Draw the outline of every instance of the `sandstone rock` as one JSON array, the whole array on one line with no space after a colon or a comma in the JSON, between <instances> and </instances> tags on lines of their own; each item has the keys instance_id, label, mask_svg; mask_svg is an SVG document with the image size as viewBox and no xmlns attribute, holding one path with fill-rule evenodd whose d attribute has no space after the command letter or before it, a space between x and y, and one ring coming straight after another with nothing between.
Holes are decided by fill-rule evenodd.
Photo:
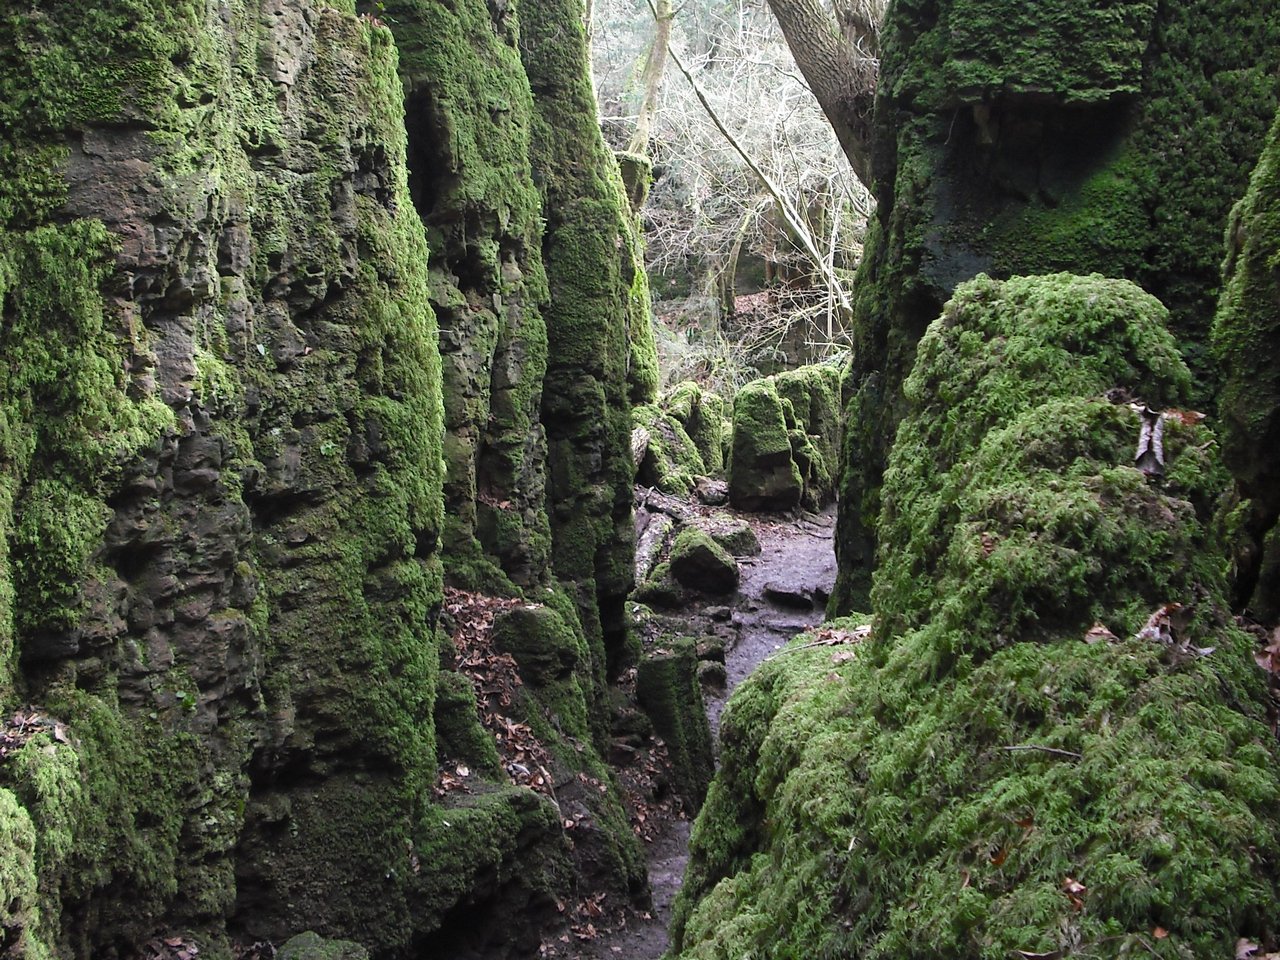
<instances>
[{"instance_id":1,"label":"sandstone rock","mask_svg":"<svg viewBox=\"0 0 1280 960\"><path fill-rule=\"evenodd\" d=\"M669 563L672 575L678 583L691 589L714 594L728 593L736 589L739 579L739 573L736 561L722 548L704 532L695 528L687 528L678 535L672 550Z\"/></svg>"},{"instance_id":2,"label":"sandstone rock","mask_svg":"<svg viewBox=\"0 0 1280 960\"><path fill-rule=\"evenodd\" d=\"M714 767L710 729L698 679L698 662L694 642L686 637L665 642L669 651L654 654L642 660L637 669L636 684L637 699L653 722L655 731L666 742L676 778L676 788L691 810L696 810L702 803Z\"/></svg>"},{"instance_id":3,"label":"sandstone rock","mask_svg":"<svg viewBox=\"0 0 1280 960\"><path fill-rule=\"evenodd\" d=\"M283 944L277 955L277 960L369 960L369 953L362 945L351 941L334 939L326 939L313 932L305 932L291 938Z\"/></svg>"},{"instance_id":4,"label":"sandstone rock","mask_svg":"<svg viewBox=\"0 0 1280 960\"><path fill-rule=\"evenodd\" d=\"M712 506L719 506L728 502L729 490L727 482L706 477L699 477L695 484L695 495L701 503Z\"/></svg>"},{"instance_id":5,"label":"sandstone rock","mask_svg":"<svg viewBox=\"0 0 1280 960\"><path fill-rule=\"evenodd\" d=\"M717 544L735 557L758 556L761 552L761 547L754 529L748 521L731 517L723 514L715 514L698 524Z\"/></svg>"}]
</instances>

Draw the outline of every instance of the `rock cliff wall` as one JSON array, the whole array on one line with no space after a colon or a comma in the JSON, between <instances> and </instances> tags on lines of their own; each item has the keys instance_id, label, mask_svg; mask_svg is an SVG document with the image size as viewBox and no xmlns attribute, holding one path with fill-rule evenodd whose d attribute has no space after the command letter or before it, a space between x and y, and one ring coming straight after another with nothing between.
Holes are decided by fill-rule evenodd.
<instances>
[{"instance_id":1,"label":"rock cliff wall","mask_svg":"<svg viewBox=\"0 0 1280 960\"><path fill-rule=\"evenodd\" d=\"M1242 504L1236 517L1244 539L1237 557L1237 602L1265 623L1280 622L1280 269L1280 119L1278 115L1245 198L1235 207L1227 228L1227 255L1224 267L1224 289L1214 327L1215 341L1226 367L1226 382L1220 399L1224 456L1237 478Z\"/></svg>"},{"instance_id":2,"label":"rock cliff wall","mask_svg":"<svg viewBox=\"0 0 1280 960\"><path fill-rule=\"evenodd\" d=\"M903 408L901 386L912 365L917 341L956 285L982 271L995 276L1071 271L1129 278L1163 301L1197 382L1197 402L1204 405L1220 383L1207 344L1219 279L1221 229L1232 204L1241 196L1276 106L1280 24L1270 6L1223 0L1160 4L1147 0L1118 3L1009 3L1004 0L899 0L888 7L875 120L874 167L878 205L857 287L850 406L838 543L842 569L832 607L842 611L865 605L874 557L880 478Z\"/></svg>"},{"instance_id":3,"label":"rock cliff wall","mask_svg":"<svg viewBox=\"0 0 1280 960\"><path fill-rule=\"evenodd\" d=\"M359 941L382 957L423 949L529 953L572 880L573 855L554 802L492 770L467 791L437 791L437 711L460 702L464 739L480 727L441 639L442 582L528 598L551 610L580 657L552 693L533 694L527 712L561 748L557 776L595 775L593 816L610 888L632 892L644 882L629 827L591 741L605 737L604 676L627 656L621 605L631 567L626 437L617 445L613 420L626 421L628 322L648 321L642 288L617 245L629 221L618 177L586 107L552 88L587 83L576 11L548 4L531 12L489 4L378 3L363 13L343 0L235 0L220 4L129 0L48 6L0 3L0 303L0 640L5 727L0 758L0 944L12 957L124 957L157 933L196 938L203 956L226 956L232 938L277 940L306 928ZM553 185L557 156L594 156L581 256L557 255L558 217L580 193L577 184ZM597 275L608 278L579 309L562 289ZM537 107L528 80L540 55L554 79ZM520 44L522 13L542 31ZM553 701L567 719L553 728L544 720Z\"/></svg>"}]
</instances>

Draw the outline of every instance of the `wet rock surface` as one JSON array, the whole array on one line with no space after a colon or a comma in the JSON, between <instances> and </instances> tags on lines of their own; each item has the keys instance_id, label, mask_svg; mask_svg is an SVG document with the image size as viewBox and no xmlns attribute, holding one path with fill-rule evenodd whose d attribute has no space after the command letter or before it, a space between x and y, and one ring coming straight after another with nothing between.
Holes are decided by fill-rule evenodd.
<instances>
[{"instance_id":1,"label":"wet rock surface","mask_svg":"<svg viewBox=\"0 0 1280 960\"><path fill-rule=\"evenodd\" d=\"M820 623L836 575L832 540L835 521L835 506L817 514L783 515L727 514L677 500L663 503L666 509L680 514L687 523L707 529L744 528L751 534L741 542L759 544L755 553L746 552L736 557L741 574L737 591L730 597L690 597L680 610L655 614L644 623L646 648L655 646L663 633L691 636L696 640L705 703L718 753L719 717L730 694L760 663L777 652L790 638ZM652 904L650 911L630 917L625 927L604 932L594 940L582 944L578 956L587 960L623 957L627 960L657 960L669 947L668 929L672 903L680 888L688 858L689 819L675 818L661 824L647 847ZM641 489L638 501L654 505L653 498ZM648 525L650 520L638 517L638 524Z\"/></svg>"}]
</instances>

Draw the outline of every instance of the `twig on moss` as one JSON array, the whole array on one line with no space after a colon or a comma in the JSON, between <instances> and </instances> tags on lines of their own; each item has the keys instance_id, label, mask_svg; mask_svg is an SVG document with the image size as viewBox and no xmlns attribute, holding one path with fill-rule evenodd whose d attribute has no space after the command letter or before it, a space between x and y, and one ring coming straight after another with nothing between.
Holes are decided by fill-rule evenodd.
<instances>
[{"instance_id":1,"label":"twig on moss","mask_svg":"<svg viewBox=\"0 0 1280 960\"><path fill-rule=\"evenodd\" d=\"M855 627L853 631L835 630L828 628L812 631L817 635L817 639L802 644L788 646L765 658L764 662L769 662L785 654L827 646L845 645L859 643L867 639L871 633L870 625Z\"/></svg>"},{"instance_id":2,"label":"twig on moss","mask_svg":"<svg viewBox=\"0 0 1280 960\"><path fill-rule=\"evenodd\" d=\"M1083 755L1079 753L1071 751L1041 745L1029 744L1005 746L1000 749L1011 752L1018 751L1030 751L1032 750L1045 752L1050 754L1078 759L1083 759Z\"/></svg>"}]
</instances>

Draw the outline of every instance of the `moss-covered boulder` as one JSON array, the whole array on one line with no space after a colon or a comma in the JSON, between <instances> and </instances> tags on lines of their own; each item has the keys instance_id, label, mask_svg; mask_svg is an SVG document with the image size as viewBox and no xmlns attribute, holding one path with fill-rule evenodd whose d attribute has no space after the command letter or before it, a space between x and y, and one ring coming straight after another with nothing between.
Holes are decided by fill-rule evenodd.
<instances>
[{"instance_id":1,"label":"moss-covered boulder","mask_svg":"<svg viewBox=\"0 0 1280 960\"><path fill-rule=\"evenodd\" d=\"M803 492L803 478L792 457L792 444L781 398L773 381L767 379L746 384L736 395L733 408L732 452L729 468L729 496L732 505L742 510L786 510L798 506Z\"/></svg>"},{"instance_id":2,"label":"moss-covered boulder","mask_svg":"<svg viewBox=\"0 0 1280 960\"><path fill-rule=\"evenodd\" d=\"M834 479L837 474L843 429L843 413L841 399L841 368L833 363L811 364L775 375L774 379L779 395L791 403L797 428L803 435L798 445L793 441L793 451L805 479L806 495L815 504L829 502L835 492Z\"/></svg>"},{"instance_id":3,"label":"moss-covered boulder","mask_svg":"<svg viewBox=\"0 0 1280 960\"><path fill-rule=\"evenodd\" d=\"M729 593L736 589L739 581L739 568L734 558L707 533L695 527L686 527L677 537L672 547L669 560L669 568L674 579L683 586L705 593L720 594Z\"/></svg>"},{"instance_id":4,"label":"moss-covered boulder","mask_svg":"<svg viewBox=\"0 0 1280 960\"><path fill-rule=\"evenodd\" d=\"M1280 119L1278 115L1244 200L1234 209L1227 231L1227 258L1224 266L1225 284L1214 327L1215 342L1226 368L1226 381L1218 404L1222 417L1223 455L1236 477L1243 502L1240 519L1246 544L1238 558L1238 600L1260 619L1270 622L1280 621L1280 270L1276 269L1280 253Z\"/></svg>"},{"instance_id":5,"label":"moss-covered boulder","mask_svg":"<svg viewBox=\"0 0 1280 960\"><path fill-rule=\"evenodd\" d=\"M543 686L555 680L568 678L572 675L583 654L574 633L555 610L541 604L521 604L495 615L492 636L495 649L513 655L524 681L535 686Z\"/></svg>"},{"instance_id":6,"label":"moss-covered boulder","mask_svg":"<svg viewBox=\"0 0 1280 960\"><path fill-rule=\"evenodd\" d=\"M632 408L633 426L644 431L644 448L636 468L636 481L682 499L691 497L698 479L708 472L698 449L680 421L656 404L639 404Z\"/></svg>"},{"instance_id":7,"label":"moss-covered boulder","mask_svg":"<svg viewBox=\"0 0 1280 960\"><path fill-rule=\"evenodd\" d=\"M678 638L660 645L661 649L642 660L636 673L636 694L638 702L652 720L654 729L667 745L677 791L692 813L702 805L714 768L710 728L699 682L699 662L695 642L689 638Z\"/></svg>"},{"instance_id":8,"label":"moss-covered boulder","mask_svg":"<svg viewBox=\"0 0 1280 960\"><path fill-rule=\"evenodd\" d=\"M725 465L724 450L728 442L724 432L726 405L723 398L691 381L684 381L672 388L662 400L662 407L679 422L695 445L708 475L717 476L723 473Z\"/></svg>"},{"instance_id":9,"label":"moss-covered boulder","mask_svg":"<svg viewBox=\"0 0 1280 960\"><path fill-rule=\"evenodd\" d=\"M632 595L632 599L636 602L655 609L672 610L682 608L689 594L673 576L669 561L657 565L646 579L638 585Z\"/></svg>"},{"instance_id":10,"label":"moss-covered boulder","mask_svg":"<svg viewBox=\"0 0 1280 960\"><path fill-rule=\"evenodd\" d=\"M1092 3L1058 0L1030 5L1014 0L945 0L890 4L883 29L872 151L877 205L855 289L850 390L837 545L841 568L832 606L844 610L866 607L874 560L881 477L905 406L901 386L912 367L917 342L957 285L982 271L994 276L1094 272L1133 280L1164 302L1197 384L1196 403L1203 408L1219 377L1208 348L1208 328L1219 286L1220 237L1229 209L1242 194L1276 109L1280 56L1280 21L1271 9L1234 0Z\"/></svg>"},{"instance_id":11,"label":"moss-covered boulder","mask_svg":"<svg viewBox=\"0 0 1280 960\"><path fill-rule=\"evenodd\" d=\"M840 402L841 374L838 366L817 363L746 385L735 400L732 425L732 448L729 491L731 504L745 510L782 510L802 504L809 509L819 509L833 498L842 433Z\"/></svg>"},{"instance_id":12,"label":"moss-covered boulder","mask_svg":"<svg viewBox=\"0 0 1280 960\"><path fill-rule=\"evenodd\" d=\"M292 937L282 945L276 955L277 960L369 960L369 953L363 946L352 941L326 939L313 932L306 932Z\"/></svg>"},{"instance_id":13,"label":"moss-covered boulder","mask_svg":"<svg viewBox=\"0 0 1280 960\"><path fill-rule=\"evenodd\" d=\"M1240 937L1270 944L1280 903L1280 755L1267 718L1265 678L1252 661L1253 643L1228 616L1226 580L1212 514L1225 477L1207 429L1165 419L1163 479L1149 478L1133 464L1143 419L1115 390L1157 405L1183 403L1193 387L1157 301L1125 281L1059 276L965 283L926 334L906 390L907 411L886 477L873 633L839 620L825 627L822 647L799 642L763 666L735 694L722 716L722 765L693 833L691 862L673 924L673 954L682 958L835 956L968 958L1057 954L1203 956L1229 955Z\"/></svg>"}]
</instances>

